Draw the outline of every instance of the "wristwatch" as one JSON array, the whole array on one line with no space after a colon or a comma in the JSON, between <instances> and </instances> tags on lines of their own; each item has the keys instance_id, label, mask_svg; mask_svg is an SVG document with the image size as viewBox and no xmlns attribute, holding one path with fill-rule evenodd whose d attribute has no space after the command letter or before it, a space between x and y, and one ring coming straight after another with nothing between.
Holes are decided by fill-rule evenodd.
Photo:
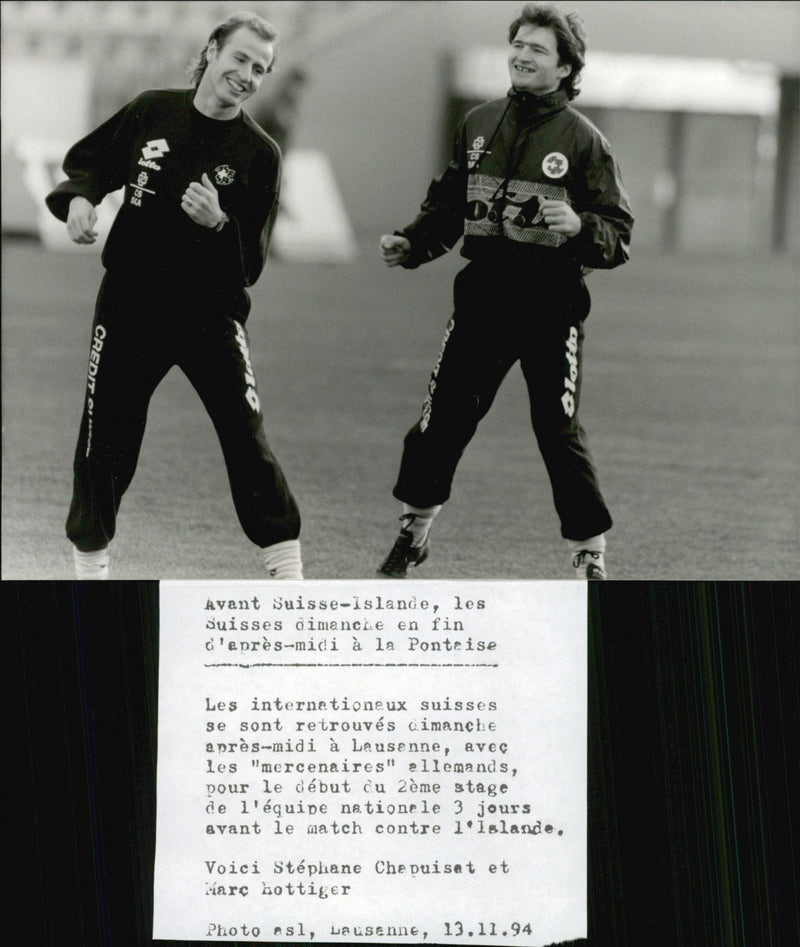
<instances>
[{"instance_id":1,"label":"wristwatch","mask_svg":"<svg viewBox=\"0 0 800 947\"><path fill-rule=\"evenodd\" d=\"M230 219L227 214L223 211L221 211L222 216L219 222L212 230L219 232Z\"/></svg>"}]
</instances>

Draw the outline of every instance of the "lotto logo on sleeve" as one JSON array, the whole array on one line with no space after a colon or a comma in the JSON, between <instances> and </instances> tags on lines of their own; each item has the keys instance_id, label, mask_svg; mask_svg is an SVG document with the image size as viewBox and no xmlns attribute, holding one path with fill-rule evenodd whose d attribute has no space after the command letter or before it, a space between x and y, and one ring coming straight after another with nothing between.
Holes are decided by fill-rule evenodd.
<instances>
[{"instance_id":1,"label":"lotto logo on sleeve","mask_svg":"<svg viewBox=\"0 0 800 947\"><path fill-rule=\"evenodd\" d=\"M576 408L575 399L579 369L577 356L578 348L578 333L576 327L572 326L566 342L566 362L568 366L568 374L565 374L564 380L565 390L561 399L565 414L570 418L574 416Z\"/></svg>"}]
</instances>

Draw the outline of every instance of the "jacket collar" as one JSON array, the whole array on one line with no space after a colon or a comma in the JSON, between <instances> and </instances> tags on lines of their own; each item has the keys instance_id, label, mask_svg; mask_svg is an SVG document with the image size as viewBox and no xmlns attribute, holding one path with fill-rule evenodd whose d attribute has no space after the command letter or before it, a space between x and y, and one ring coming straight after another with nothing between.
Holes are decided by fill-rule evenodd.
<instances>
[{"instance_id":1,"label":"jacket collar","mask_svg":"<svg viewBox=\"0 0 800 947\"><path fill-rule=\"evenodd\" d=\"M567 106L569 99L567 94L562 88L542 96L537 96L528 92L520 91L510 88L507 94L508 103L512 109L516 110L520 118L530 120L558 112Z\"/></svg>"}]
</instances>

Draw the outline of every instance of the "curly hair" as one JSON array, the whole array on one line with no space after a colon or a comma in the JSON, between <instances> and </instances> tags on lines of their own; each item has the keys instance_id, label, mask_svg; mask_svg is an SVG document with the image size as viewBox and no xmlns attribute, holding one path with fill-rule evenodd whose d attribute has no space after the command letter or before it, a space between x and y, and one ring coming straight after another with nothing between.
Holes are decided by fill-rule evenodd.
<instances>
[{"instance_id":1,"label":"curly hair","mask_svg":"<svg viewBox=\"0 0 800 947\"><path fill-rule=\"evenodd\" d=\"M262 39L274 43L278 38L278 32L270 23L258 15L245 11L241 11L233 14L215 28L210 35L205 46L189 66L189 71L192 77L192 86L197 87L202 79L208 65L207 53L210 43L215 42L218 49L222 48L229 37L237 30L242 27L246 27ZM272 72L275 64L274 58L266 72Z\"/></svg>"},{"instance_id":2,"label":"curly hair","mask_svg":"<svg viewBox=\"0 0 800 947\"><path fill-rule=\"evenodd\" d=\"M559 62L570 66L572 72L561 81L561 87L571 100L579 94L578 85L581 71L585 65L586 37L582 19L575 13L566 14L556 7L551 5L528 3L510 25L508 33L509 44L513 42L519 29L525 25L552 28L556 38Z\"/></svg>"}]
</instances>

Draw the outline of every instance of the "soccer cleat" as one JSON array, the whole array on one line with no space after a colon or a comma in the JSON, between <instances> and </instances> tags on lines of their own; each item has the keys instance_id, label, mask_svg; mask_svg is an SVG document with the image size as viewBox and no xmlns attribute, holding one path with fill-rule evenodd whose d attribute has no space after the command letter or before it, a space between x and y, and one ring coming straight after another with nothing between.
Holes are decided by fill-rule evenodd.
<instances>
[{"instance_id":1,"label":"soccer cleat","mask_svg":"<svg viewBox=\"0 0 800 947\"><path fill-rule=\"evenodd\" d=\"M414 538L412 533L409 529L401 527L400 533L388 555L376 572L377 577L399 579L406 578L409 565L417 566L423 563L428 557L430 544L427 535L421 545L416 546L412 545ZM413 514L406 514L401 517L401 521L413 518Z\"/></svg>"},{"instance_id":2,"label":"soccer cleat","mask_svg":"<svg viewBox=\"0 0 800 947\"><path fill-rule=\"evenodd\" d=\"M606 574L603 553L586 549L582 549L575 553L572 562L575 573L575 578L579 579L594 580L606 580Z\"/></svg>"}]
</instances>

